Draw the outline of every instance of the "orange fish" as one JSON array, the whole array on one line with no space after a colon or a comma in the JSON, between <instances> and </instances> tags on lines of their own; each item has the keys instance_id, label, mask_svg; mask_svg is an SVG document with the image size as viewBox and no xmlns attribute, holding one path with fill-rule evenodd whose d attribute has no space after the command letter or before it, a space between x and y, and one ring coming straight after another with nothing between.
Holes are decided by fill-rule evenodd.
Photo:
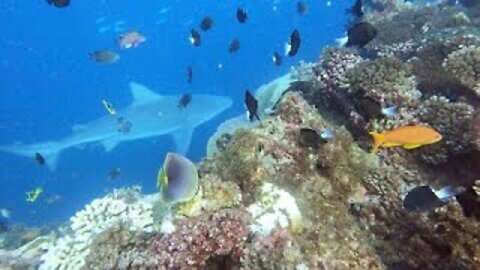
<instances>
[{"instance_id":1,"label":"orange fish","mask_svg":"<svg viewBox=\"0 0 480 270\"><path fill-rule=\"evenodd\" d=\"M437 142L442 139L442 135L436 131L431 128L423 126L404 126L392 130L380 133L374 132L368 133L374 138L374 147L373 152L376 152L379 147L387 148L392 147L401 146L407 149L412 149L420 147L424 145L432 144Z\"/></svg>"},{"instance_id":2,"label":"orange fish","mask_svg":"<svg viewBox=\"0 0 480 270\"><path fill-rule=\"evenodd\" d=\"M124 49L134 48L138 46L142 43L146 41L146 39L143 35L136 31L129 31L119 36L119 38L118 42L120 47Z\"/></svg>"}]
</instances>

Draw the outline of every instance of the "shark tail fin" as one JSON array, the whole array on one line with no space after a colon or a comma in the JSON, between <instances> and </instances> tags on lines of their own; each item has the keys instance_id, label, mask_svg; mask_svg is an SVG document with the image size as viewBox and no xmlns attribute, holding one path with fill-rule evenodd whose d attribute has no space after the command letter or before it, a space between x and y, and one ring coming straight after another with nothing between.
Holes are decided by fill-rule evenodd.
<instances>
[{"instance_id":1,"label":"shark tail fin","mask_svg":"<svg viewBox=\"0 0 480 270\"><path fill-rule=\"evenodd\" d=\"M56 169L58 164L58 158L61 151L63 150L58 143L52 142L46 142L44 143L35 144L29 145L17 144L4 146L0 146L0 152L4 152L9 153L16 155L25 157L35 159L37 152L44 158L46 164L52 171Z\"/></svg>"}]
</instances>

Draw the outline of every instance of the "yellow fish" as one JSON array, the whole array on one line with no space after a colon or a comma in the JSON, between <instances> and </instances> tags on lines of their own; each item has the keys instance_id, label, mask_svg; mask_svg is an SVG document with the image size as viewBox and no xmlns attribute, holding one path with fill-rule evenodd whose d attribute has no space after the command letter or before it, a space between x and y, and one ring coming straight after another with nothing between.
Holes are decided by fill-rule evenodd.
<instances>
[{"instance_id":1,"label":"yellow fish","mask_svg":"<svg viewBox=\"0 0 480 270\"><path fill-rule=\"evenodd\" d=\"M116 110L113 105L109 102L105 100L102 100L102 102L105 108L109 113L110 115L114 115L116 114Z\"/></svg>"},{"instance_id":2,"label":"yellow fish","mask_svg":"<svg viewBox=\"0 0 480 270\"><path fill-rule=\"evenodd\" d=\"M392 147L401 146L407 149L412 149L420 147L424 145L432 144L437 142L442 139L442 135L433 129L428 127L422 126L404 126L392 130L380 133L376 132L370 132L369 134L373 137L374 141L374 147L373 152L376 152L379 147L387 148Z\"/></svg>"},{"instance_id":3,"label":"yellow fish","mask_svg":"<svg viewBox=\"0 0 480 270\"><path fill-rule=\"evenodd\" d=\"M38 187L31 191L26 192L26 201L31 203L35 202L43 191L44 190L40 187Z\"/></svg>"}]
</instances>

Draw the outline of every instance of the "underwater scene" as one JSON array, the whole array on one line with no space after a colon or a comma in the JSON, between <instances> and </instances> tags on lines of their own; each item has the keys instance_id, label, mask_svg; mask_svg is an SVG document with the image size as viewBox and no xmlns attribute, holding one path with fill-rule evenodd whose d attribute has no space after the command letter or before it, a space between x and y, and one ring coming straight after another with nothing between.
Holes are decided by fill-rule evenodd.
<instances>
[{"instance_id":1,"label":"underwater scene","mask_svg":"<svg viewBox=\"0 0 480 270\"><path fill-rule=\"evenodd\" d=\"M3 26L0 43L0 270L176 269L247 270L253 269L318 270L378 269L393 270L425 269L456 270L480 269L480 0L317 0L213 1L39 0L33 1L4 0L0 1L0 22Z\"/></svg>"}]
</instances>

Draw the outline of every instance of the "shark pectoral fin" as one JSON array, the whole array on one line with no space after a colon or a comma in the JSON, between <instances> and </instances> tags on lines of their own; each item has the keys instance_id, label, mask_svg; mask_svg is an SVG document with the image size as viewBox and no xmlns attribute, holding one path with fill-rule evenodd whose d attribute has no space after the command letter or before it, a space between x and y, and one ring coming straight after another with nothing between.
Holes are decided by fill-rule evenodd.
<instances>
[{"instance_id":1,"label":"shark pectoral fin","mask_svg":"<svg viewBox=\"0 0 480 270\"><path fill-rule=\"evenodd\" d=\"M119 141L103 141L102 144L106 152L109 152L113 150L119 143Z\"/></svg>"},{"instance_id":2,"label":"shark pectoral fin","mask_svg":"<svg viewBox=\"0 0 480 270\"><path fill-rule=\"evenodd\" d=\"M419 147L423 145L421 144L406 144L402 146L406 149L414 149Z\"/></svg>"},{"instance_id":3,"label":"shark pectoral fin","mask_svg":"<svg viewBox=\"0 0 480 270\"><path fill-rule=\"evenodd\" d=\"M176 148L177 153L181 155L186 155L190 145L193 132L193 127L182 127L174 132L172 135Z\"/></svg>"}]
</instances>

